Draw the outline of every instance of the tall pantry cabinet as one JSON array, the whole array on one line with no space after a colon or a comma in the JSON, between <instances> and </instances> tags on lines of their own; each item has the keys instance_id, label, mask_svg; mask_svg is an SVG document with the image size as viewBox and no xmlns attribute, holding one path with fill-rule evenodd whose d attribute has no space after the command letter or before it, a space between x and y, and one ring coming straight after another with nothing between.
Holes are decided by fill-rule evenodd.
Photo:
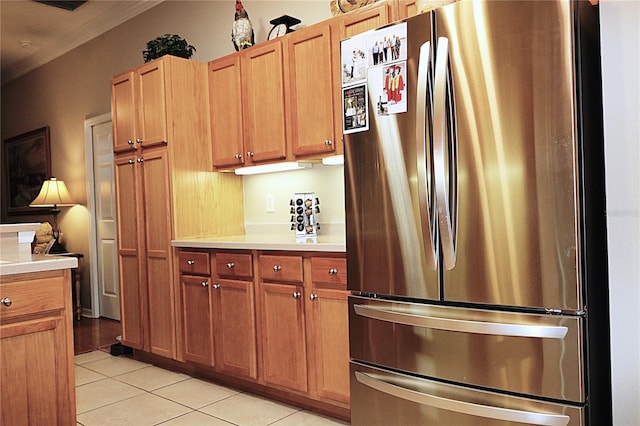
<instances>
[{"instance_id":1,"label":"tall pantry cabinet","mask_svg":"<svg viewBox=\"0 0 640 426\"><path fill-rule=\"evenodd\" d=\"M241 180L237 176L211 172L211 163L207 68L206 64L167 55L112 78L112 116L114 131L115 175L118 229L118 254L121 303L122 344L169 358L177 358L178 291L174 283L174 253L170 243L172 239L211 235L242 234L242 222L236 218L243 217Z\"/></svg>"}]
</instances>

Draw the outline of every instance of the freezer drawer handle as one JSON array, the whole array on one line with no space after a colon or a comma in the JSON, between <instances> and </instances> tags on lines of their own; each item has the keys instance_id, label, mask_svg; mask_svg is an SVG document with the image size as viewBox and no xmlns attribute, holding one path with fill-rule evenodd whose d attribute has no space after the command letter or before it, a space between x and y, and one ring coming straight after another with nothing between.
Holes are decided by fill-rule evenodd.
<instances>
[{"instance_id":1,"label":"freezer drawer handle","mask_svg":"<svg viewBox=\"0 0 640 426\"><path fill-rule=\"evenodd\" d=\"M570 420L569 416L558 414L539 413L496 407L454 400L423 393L408 389L376 379L365 373L359 372L355 372L355 376L358 382L369 387L392 396L400 398L420 404L446 410L487 418L512 422L517 422L528 424L552 426L566 426Z\"/></svg>"},{"instance_id":2,"label":"freezer drawer handle","mask_svg":"<svg viewBox=\"0 0 640 426\"><path fill-rule=\"evenodd\" d=\"M374 319L413 326L450 331L454 331L479 334L506 336L563 339L566 335L569 329L564 326L556 326L500 323L479 321L474 321L442 318L399 312L382 308L355 304L354 311L359 315Z\"/></svg>"}]
</instances>

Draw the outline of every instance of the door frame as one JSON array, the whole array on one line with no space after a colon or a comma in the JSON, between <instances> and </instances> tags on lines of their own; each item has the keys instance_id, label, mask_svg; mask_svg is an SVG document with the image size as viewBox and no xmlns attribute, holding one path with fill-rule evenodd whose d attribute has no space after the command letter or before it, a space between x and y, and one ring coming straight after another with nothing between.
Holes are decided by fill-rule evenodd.
<instances>
[{"instance_id":1,"label":"door frame","mask_svg":"<svg viewBox=\"0 0 640 426\"><path fill-rule=\"evenodd\" d=\"M96 210L94 185L95 187L93 156L93 128L94 126L108 122L112 120L111 112L89 118L84 120L85 138L85 159L87 183L87 207L89 214L89 257L90 261L89 270L91 297L91 308L88 312L83 308L83 314L88 313L90 318L100 318L100 307L98 283L98 256L96 228Z\"/></svg>"}]
</instances>

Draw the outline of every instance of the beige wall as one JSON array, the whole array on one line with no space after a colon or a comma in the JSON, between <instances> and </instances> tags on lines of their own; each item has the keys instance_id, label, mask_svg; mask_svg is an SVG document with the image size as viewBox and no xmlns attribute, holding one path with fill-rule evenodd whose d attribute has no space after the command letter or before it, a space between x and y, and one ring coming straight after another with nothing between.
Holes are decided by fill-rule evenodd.
<instances>
[{"instance_id":1,"label":"beige wall","mask_svg":"<svg viewBox=\"0 0 640 426\"><path fill-rule=\"evenodd\" d=\"M179 34L198 49L192 59L204 62L235 52L230 37L235 8L233 1L174 1L168 0L108 32L31 72L1 87L1 134L2 140L47 125L51 130L52 174L65 182L79 206L63 209L59 216L59 224L64 233L67 250L85 253L84 265L89 265L89 214L87 208L87 180L85 162L84 120L110 111L110 77L143 63L142 53L147 41L165 33ZM285 13L303 20L301 25L309 25L331 17L329 0L303 1L257 1L245 0L243 3L254 25L257 42L264 41L271 26L268 21ZM6 216L3 208L1 223L51 220L49 215ZM83 306L89 307L89 273L83 275Z\"/></svg>"}]
</instances>

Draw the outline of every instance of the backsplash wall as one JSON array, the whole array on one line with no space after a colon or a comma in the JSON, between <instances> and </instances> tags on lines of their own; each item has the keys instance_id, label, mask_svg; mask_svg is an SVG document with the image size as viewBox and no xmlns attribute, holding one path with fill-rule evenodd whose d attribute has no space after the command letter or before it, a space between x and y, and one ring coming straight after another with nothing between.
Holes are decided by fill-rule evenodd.
<instances>
[{"instance_id":1,"label":"backsplash wall","mask_svg":"<svg viewBox=\"0 0 640 426\"><path fill-rule=\"evenodd\" d=\"M320 164L314 164L311 169L246 176L243 177L244 194L245 232L250 233L260 232L277 233L295 233L290 230L291 218L289 202L295 192L314 192L320 201L320 214L316 217L321 226L319 235L325 234L344 233L345 214L343 166L324 166ZM267 195L274 195L274 212L269 214L266 210L266 201Z\"/></svg>"}]
</instances>

